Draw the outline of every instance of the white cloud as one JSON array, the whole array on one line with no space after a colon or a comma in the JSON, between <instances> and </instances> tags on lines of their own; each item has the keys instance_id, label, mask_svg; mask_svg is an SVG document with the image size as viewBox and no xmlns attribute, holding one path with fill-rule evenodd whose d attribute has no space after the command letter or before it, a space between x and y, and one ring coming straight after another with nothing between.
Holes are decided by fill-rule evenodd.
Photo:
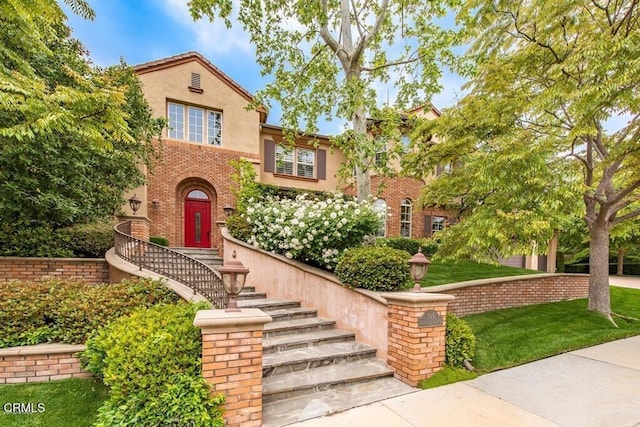
<instances>
[{"instance_id":1,"label":"white cloud","mask_svg":"<svg viewBox=\"0 0 640 427\"><path fill-rule=\"evenodd\" d=\"M195 37L195 41L196 49L206 53L217 54L227 54L236 53L239 51L245 54L254 55L254 50L250 42L249 34L245 33L241 26L237 21L237 12L234 12L231 20L234 25L228 30L223 22L220 18L210 23L207 18L194 22L189 12L187 4L184 0L162 0L160 4L166 12L173 20L187 31L191 32Z\"/></svg>"}]
</instances>

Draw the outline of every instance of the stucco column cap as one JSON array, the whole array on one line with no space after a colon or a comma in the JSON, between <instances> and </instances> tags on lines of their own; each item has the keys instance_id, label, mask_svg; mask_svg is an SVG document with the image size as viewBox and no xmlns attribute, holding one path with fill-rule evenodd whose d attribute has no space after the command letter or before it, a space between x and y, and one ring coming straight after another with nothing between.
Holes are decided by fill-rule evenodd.
<instances>
[{"instance_id":1,"label":"stucco column cap","mask_svg":"<svg viewBox=\"0 0 640 427\"><path fill-rule=\"evenodd\" d=\"M119 215L115 217L118 219L118 222L123 222L129 220L134 220L143 221L149 223L150 225L153 221L148 218L147 216L137 215Z\"/></svg>"},{"instance_id":2,"label":"stucco column cap","mask_svg":"<svg viewBox=\"0 0 640 427\"><path fill-rule=\"evenodd\" d=\"M247 327L251 325L263 325L272 321L272 317L266 314L262 310L256 309L241 309L240 311L228 312L224 310L201 310L197 312L193 324L197 327L203 329L230 328Z\"/></svg>"},{"instance_id":3,"label":"stucco column cap","mask_svg":"<svg viewBox=\"0 0 640 427\"><path fill-rule=\"evenodd\" d=\"M456 298L452 295L432 293L414 292L396 292L394 293L383 293L381 296L386 299L389 304L415 306L419 306L431 303L447 303Z\"/></svg>"}]
</instances>

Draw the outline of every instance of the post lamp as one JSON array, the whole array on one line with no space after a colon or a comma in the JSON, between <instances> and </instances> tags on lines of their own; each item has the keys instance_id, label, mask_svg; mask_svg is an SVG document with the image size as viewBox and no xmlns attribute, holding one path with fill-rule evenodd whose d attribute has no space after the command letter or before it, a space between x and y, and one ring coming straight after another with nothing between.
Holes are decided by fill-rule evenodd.
<instances>
[{"instance_id":1,"label":"post lamp","mask_svg":"<svg viewBox=\"0 0 640 427\"><path fill-rule=\"evenodd\" d=\"M135 193L131 198L128 199L129 203L134 215L136 214L140 207L142 202L142 200L137 197Z\"/></svg>"},{"instance_id":2,"label":"post lamp","mask_svg":"<svg viewBox=\"0 0 640 427\"><path fill-rule=\"evenodd\" d=\"M234 213L235 209L234 207L227 204L223 208L224 213L227 218L231 216Z\"/></svg>"},{"instance_id":3,"label":"post lamp","mask_svg":"<svg viewBox=\"0 0 640 427\"><path fill-rule=\"evenodd\" d=\"M234 249L232 256L232 260L225 263L219 270L222 276L224 289L229 295L229 302L226 311L229 312L235 312L239 311L237 304L237 297L242 290L245 284L246 275L249 273L249 269L245 268L241 262L236 259L236 252Z\"/></svg>"},{"instance_id":4,"label":"post lamp","mask_svg":"<svg viewBox=\"0 0 640 427\"><path fill-rule=\"evenodd\" d=\"M407 262L410 266L411 275L415 283L413 290L415 292L420 292L421 290L420 280L423 278L427 271L430 261L426 257L421 251L421 247L419 247L418 253L414 254L412 258Z\"/></svg>"}]
</instances>

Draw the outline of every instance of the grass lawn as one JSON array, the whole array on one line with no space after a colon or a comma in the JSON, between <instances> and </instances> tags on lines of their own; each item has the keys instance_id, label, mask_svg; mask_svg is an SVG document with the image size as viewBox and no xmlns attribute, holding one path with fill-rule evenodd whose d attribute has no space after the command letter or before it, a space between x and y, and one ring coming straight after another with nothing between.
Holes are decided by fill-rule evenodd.
<instances>
[{"instance_id":1,"label":"grass lawn","mask_svg":"<svg viewBox=\"0 0 640 427\"><path fill-rule=\"evenodd\" d=\"M539 271L496 265L481 263L469 260L458 260L456 261L432 261L425 276L421 282L422 286L431 286L472 280L489 278L533 274L541 273Z\"/></svg>"},{"instance_id":2,"label":"grass lawn","mask_svg":"<svg viewBox=\"0 0 640 427\"><path fill-rule=\"evenodd\" d=\"M107 389L98 381L91 379L71 379L42 383L7 385L0 385L0 426L7 427L41 426L46 427L74 427L91 426L95 420L98 409L107 398ZM38 404L44 404L44 412L31 414L8 414L2 408L8 403L32 403L35 410Z\"/></svg>"},{"instance_id":3,"label":"grass lawn","mask_svg":"<svg viewBox=\"0 0 640 427\"><path fill-rule=\"evenodd\" d=\"M581 348L640 334L640 321L613 316L619 328L614 327L606 318L587 310L587 299L576 300L507 309L472 315L464 317L474 332L477 340L477 354L473 364L480 372L488 372L521 364ZM612 311L621 315L640 319L640 290L617 287L611 287L611 295Z\"/></svg>"}]
</instances>

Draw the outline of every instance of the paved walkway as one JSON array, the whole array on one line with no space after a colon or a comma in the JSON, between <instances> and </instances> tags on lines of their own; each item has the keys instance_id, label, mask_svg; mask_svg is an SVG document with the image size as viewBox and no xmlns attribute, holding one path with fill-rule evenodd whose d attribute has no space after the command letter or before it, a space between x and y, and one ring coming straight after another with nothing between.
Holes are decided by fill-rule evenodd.
<instances>
[{"instance_id":1,"label":"paved walkway","mask_svg":"<svg viewBox=\"0 0 640 427\"><path fill-rule=\"evenodd\" d=\"M476 427L512 426L615 427L640 427L640 335L576 351L482 376L476 379L428 390L419 391L336 414L293 424L300 427L328 426L445 427L471 426ZM640 288L640 278L611 276L611 285Z\"/></svg>"}]
</instances>

